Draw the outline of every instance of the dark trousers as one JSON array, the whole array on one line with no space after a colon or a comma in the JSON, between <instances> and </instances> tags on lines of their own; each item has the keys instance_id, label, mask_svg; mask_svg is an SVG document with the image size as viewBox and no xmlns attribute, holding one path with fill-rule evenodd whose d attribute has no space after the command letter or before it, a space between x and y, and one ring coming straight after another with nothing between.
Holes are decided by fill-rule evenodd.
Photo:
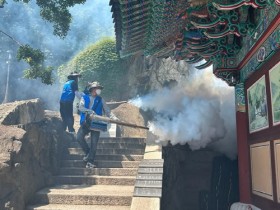
<instances>
[{"instance_id":1,"label":"dark trousers","mask_svg":"<svg viewBox=\"0 0 280 210\"><path fill-rule=\"evenodd\" d=\"M73 105L73 102L60 102L60 112L63 123L63 128L66 132L67 127L69 132L75 132L73 125L74 127Z\"/></svg>"},{"instance_id":2,"label":"dark trousers","mask_svg":"<svg viewBox=\"0 0 280 210\"><path fill-rule=\"evenodd\" d=\"M95 157L97 148L97 146L99 139L100 135L100 131L96 131L90 130L87 126L83 125L79 128L77 135L77 140L83 150L88 157L88 162L92 163L93 165ZM85 140L85 137L90 131L91 135L90 148L89 146Z\"/></svg>"}]
</instances>

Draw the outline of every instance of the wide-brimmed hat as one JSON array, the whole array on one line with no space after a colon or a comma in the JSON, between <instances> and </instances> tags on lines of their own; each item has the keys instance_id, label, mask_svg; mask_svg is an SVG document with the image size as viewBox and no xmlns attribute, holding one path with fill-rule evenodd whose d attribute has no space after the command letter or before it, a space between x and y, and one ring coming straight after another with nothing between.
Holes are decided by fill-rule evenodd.
<instances>
[{"instance_id":1,"label":"wide-brimmed hat","mask_svg":"<svg viewBox=\"0 0 280 210\"><path fill-rule=\"evenodd\" d=\"M81 77L81 73L80 75L79 73L75 71L76 72L72 72L66 77L69 79L80 77Z\"/></svg>"},{"instance_id":2,"label":"wide-brimmed hat","mask_svg":"<svg viewBox=\"0 0 280 210\"><path fill-rule=\"evenodd\" d=\"M97 81L93 81L95 82L90 83L89 87L89 91L91 91L91 89L96 88L101 89L105 88Z\"/></svg>"}]
</instances>

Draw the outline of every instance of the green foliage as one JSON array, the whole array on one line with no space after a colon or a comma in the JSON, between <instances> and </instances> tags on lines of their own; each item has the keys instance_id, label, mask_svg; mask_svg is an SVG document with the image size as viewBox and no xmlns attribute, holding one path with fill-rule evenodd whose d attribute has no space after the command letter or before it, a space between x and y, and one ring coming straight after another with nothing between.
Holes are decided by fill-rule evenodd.
<instances>
[{"instance_id":1,"label":"green foliage","mask_svg":"<svg viewBox=\"0 0 280 210\"><path fill-rule=\"evenodd\" d=\"M65 65L60 66L58 71L61 78L65 78L70 72L77 71L82 74L82 78L80 80L80 87L86 87L87 82L98 81L105 87L102 94L105 98L109 99L114 99L119 98L119 88L124 85L126 73L125 60L121 60L117 54L116 51L115 41L110 38L104 38L96 43L88 47L83 51L74 57L70 62Z\"/></svg>"},{"instance_id":2,"label":"green foliage","mask_svg":"<svg viewBox=\"0 0 280 210\"><path fill-rule=\"evenodd\" d=\"M53 84L52 72L53 68L51 67L44 67L43 63L44 63L45 56L44 55L40 50L31 48L29 45L23 45L21 46L20 46L17 53L17 57L18 61L23 60L29 64L30 68L31 69L28 69L24 70L24 77L30 79L42 78L41 79L41 81L45 84Z\"/></svg>"},{"instance_id":3,"label":"green foliage","mask_svg":"<svg viewBox=\"0 0 280 210\"><path fill-rule=\"evenodd\" d=\"M52 23L53 23L54 30L53 34L58 36L62 38L65 38L69 30L72 16L71 15L69 11L69 7L73 7L76 4L83 4L87 1L85 0L38 0L36 1L37 5L41 8L40 14L42 18ZM31 1L29 0L23 0L24 1L22 2L27 3ZM13 0L17 2L22 1L22 0Z\"/></svg>"},{"instance_id":4,"label":"green foliage","mask_svg":"<svg viewBox=\"0 0 280 210\"><path fill-rule=\"evenodd\" d=\"M40 50L31 48L29 45L23 45L19 47L17 57L18 60L24 60L31 65L31 66L36 64L37 63L42 63L44 60L44 55Z\"/></svg>"}]
</instances>

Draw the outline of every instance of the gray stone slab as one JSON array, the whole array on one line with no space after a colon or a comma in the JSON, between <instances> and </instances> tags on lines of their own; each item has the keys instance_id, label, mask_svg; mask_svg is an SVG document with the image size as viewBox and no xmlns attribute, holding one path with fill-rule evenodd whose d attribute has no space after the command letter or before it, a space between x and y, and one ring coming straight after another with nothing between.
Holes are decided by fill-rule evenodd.
<instances>
[{"instance_id":1,"label":"gray stone slab","mask_svg":"<svg viewBox=\"0 0 280 210\"><path fill-rule=\"evenodd\" d=\"M140 168L138 169L138 173L145 174L162 174L163 172L163 168L158 167L160 168L155 167L157 168Z\"/></svg>"},{"instance_id":2,"label":"gray stone slab","mask_svg":"<svg viewBox=\"0 0 280 210\"><path fill-rule=\"evenodd\" d=\"M141 162L139 166L140 167L147 167L149 168L154 167L163 167L163 160L161 159L146 159L142 161Z\"/></svg>"},{"instance_id":3,"label":"gray stone slab","mask_svg":"<svg viewBox=\"0 0 280 210\"><path fill-rule=\"evenodd\" d=\"M161 197L162 191L160 188L143 188L135 187L134 192L134 196L137 197Z\"/></svg>"},{"instance_id":4,"label":"gray stone slab","mask_svg":"<svg viewBox=\"0 0 280 210\"><path fill-rule=\"evenodd\" d=\"M138 180L162 180L162 174L138 174L136 178Z\"/></svg>"},{"instance_id":5,"label":"gray stone slab","mask_svg":"<svg viewBox=\"0 0 280 210\"><path fill-rule=\"evenodd\" d=\"M150 188L162 188L162 181L148 180L136 180L135 185L135 187Z\"/></svg>"}]
</instances>

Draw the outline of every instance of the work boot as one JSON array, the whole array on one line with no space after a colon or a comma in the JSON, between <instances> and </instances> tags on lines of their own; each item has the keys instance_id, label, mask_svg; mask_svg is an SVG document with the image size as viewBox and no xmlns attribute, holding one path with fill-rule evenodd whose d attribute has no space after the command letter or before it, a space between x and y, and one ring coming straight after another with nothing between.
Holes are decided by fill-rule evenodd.
<instances>
[{"instance_id":1,"label":"work boot","mask_svg":"<svg viewBox=\"0 0 280 210\"><path fill-rule=\"evenodd\" d=\"M86 167L88 169L96 168L96 165L92 164L94 163L87 162Z\"/></svg>"}]
</instances>

